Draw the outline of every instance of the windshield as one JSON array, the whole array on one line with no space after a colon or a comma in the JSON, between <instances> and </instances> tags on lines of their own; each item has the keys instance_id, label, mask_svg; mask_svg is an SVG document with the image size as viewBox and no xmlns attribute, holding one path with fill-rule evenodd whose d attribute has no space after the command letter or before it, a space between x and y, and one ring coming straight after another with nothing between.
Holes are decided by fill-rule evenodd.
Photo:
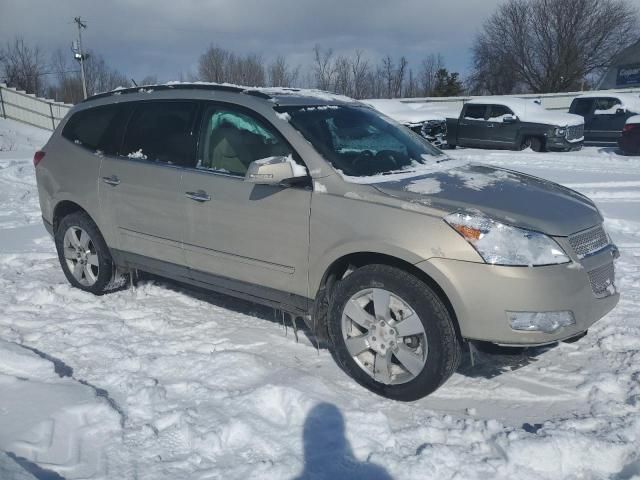
<instances>
[{"instance_id":1,"label":"windshield","mask_svg":"<svg viewBox=\"0 0 640 480\"><path fill-rule=\"evenodd\" d=\"M291 124L338 170L348 177L365 177L405 172L446 159L441 151L434 147L425 139L403 126L391 121L368 107L356 106L320 106L316 107L282 107L277 110L289 114Z\"/></svg>"}]
</instances>

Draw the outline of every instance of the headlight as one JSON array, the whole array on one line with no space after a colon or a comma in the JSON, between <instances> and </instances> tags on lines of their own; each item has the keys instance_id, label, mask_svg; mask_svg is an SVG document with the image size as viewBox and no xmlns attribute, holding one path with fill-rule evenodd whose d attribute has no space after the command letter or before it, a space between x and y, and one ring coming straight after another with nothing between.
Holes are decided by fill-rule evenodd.
<instances>
[{"instance_id":1,"label":"headlight","mask_svg":"<svg viewBox=\"0 0 640 480\"><path fill-rule=\"evenodd\" d=\"M570 259L556 242L545 234L500 223L478 212L457 212L447 216L444 220L471 244L478 252L486 263L498 265L527 266L535 266L568 263Z\"/></svg>"},{"instance_id":2,"label":"headlight","mask_svg":"<svg viewBox=\"0 0 640 480\"><path fill-rule=\"evenodd\" d=\"M556 128L554 134L555 132L555 136L564 136L566 132L566 128Z\"/></svg>"}]
</instances>

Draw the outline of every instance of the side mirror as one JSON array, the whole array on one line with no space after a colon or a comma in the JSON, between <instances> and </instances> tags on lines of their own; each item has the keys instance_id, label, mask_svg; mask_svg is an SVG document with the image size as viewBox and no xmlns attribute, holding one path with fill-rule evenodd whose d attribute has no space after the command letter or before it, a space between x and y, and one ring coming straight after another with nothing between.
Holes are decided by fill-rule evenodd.
<instances>
[{"instance_id":1,"label":"side mirror","mask_svg":"<svg viewBox=\"0 0 640 480\"><path fill-rule=\"evenodd\" d=\"M624 108L619 108L616 110L616 114L619 115L624 115L626 113L626 109Z\"/></svg>"},{"instance_id":2,"label":"side mirror","mask_svg":"<svg viewBox=\"0 0 640 480\"><path fill-rule=\"evenodd\" d=\"M295 163L290 157L279 156L261 159L251 162L245 176L244 181L250 183L264 185L280 185L289 182L293 179L307 177L307 173L305 168Z\"/></svg>"},{"instance_id":3,"label":"side mirror","mask_svg":"<svg viewBox=\"0 0 640 480\"><path fill-rule=\"evenodd\" d=\"M512 124L516 122L518 120L516 116L514 115L504 115L502 121L506 124Z\"/></svg>"}]
</instances>

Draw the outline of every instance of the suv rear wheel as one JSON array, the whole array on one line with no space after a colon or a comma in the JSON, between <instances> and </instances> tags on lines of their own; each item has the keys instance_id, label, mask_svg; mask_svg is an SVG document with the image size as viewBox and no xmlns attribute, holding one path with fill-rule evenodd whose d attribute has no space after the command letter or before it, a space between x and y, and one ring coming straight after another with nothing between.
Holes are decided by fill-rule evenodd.
<instances>
[{"instance_id":1,"label":"suv rear wheel","mask_svg":"<svg viewBox=\"0 0 640 480\"><path fill-rule=\"evenodd\" d=\"M103 294L116 289L126 283L126 277L118 272L105 242L97 227L90 217L85 212L74 212L64 217L60 222L55 233L55 243L60 263L66 277L71 284L80 289L99 295Z\"/></svg>"},{"instance_id":2,"label":"suv rear wheel","mask_svg":"<svg viewBox=\"0 0 640 480\"><path fill-rule=\"evenodd\" d=\"M335 357L340 366L360 384L380 395L397 400L408 401L416 400L433 392L451 376L459 364L460 348L450 314L438 295L426 284L414 276L400 269L385 265L370 265L357 269L338 284L332 297L328 320L329 334Z\"/></svg>"},{"instance_id":3,"label":"suv rear wheel","mask_svg":"<svg viewBox=\"0 0 640 480\"><path fill-rule=\"evenodd\" d=\"M520 148L521 150L525 150L529 148L535 152L544 152L544 143L540 138L536 137L525 137L522 142Z\"/></svg>"}]
</instances>

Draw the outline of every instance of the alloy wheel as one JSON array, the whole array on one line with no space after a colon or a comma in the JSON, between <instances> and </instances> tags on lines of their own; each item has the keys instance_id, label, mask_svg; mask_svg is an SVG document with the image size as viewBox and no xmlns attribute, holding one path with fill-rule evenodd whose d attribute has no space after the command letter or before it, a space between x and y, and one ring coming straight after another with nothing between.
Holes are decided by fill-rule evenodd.
<instances>
[{"instance_id":1,"label":"alloy wheel","mask_svg":"<svg viewBox=\"0 0 640 480\"><path fill-rule=\"evenodd\" d=\"M86 231L77 226L71 226L66 230L63 242L63 252L66 263L69 270L73 276L80 284L89 287L96 283L99 273L99 260L93 240Z\"/></svg>"},{"instance_id":2,"label":"alloy wheel","mask_svg":"<svg viewBox=\"0 0 640 480\"><path fill-rule=\"evenodd\" d=\"M341 328L343 337L347 350L359 367L378 382L389 385L406 383L417 377L423 371L428 355L427 335L422 322L417 314L408 303L397 295L382 288L370 288L356 293L347 302L342 313Z\"/></svg>"}]
</instances>

